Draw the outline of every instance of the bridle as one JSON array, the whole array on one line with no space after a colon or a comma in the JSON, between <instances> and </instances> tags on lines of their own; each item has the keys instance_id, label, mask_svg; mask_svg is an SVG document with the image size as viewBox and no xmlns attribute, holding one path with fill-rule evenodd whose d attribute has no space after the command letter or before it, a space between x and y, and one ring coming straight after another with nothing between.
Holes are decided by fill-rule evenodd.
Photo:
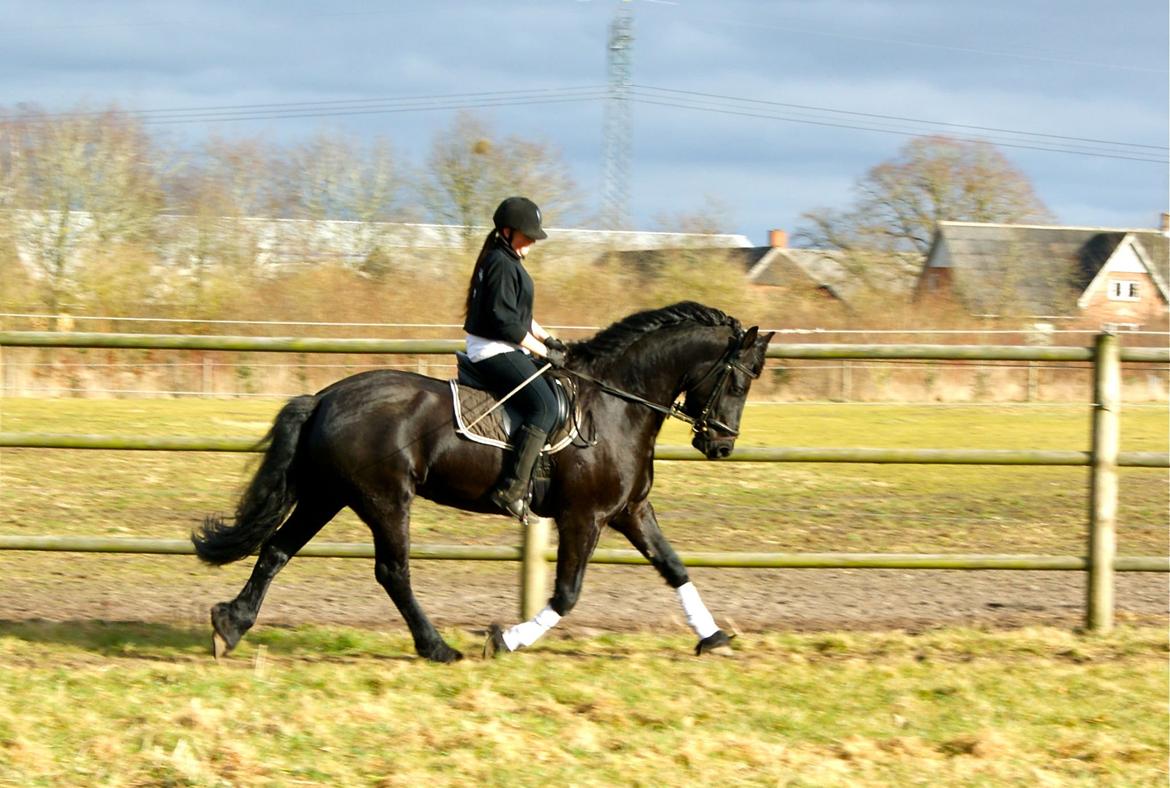
<instances>
[{"instance_id":1,"label":"bridle","mask_svg":"<svg viewBox=\"0 0 1170 788\"><path fill-rule=\"evenodd\" d=\"M717 407L723 395L733 370L739 370L753 380L758 378L761 374L744 365L740 359L743 337L739 335L723 355L699 380L692 388L697 388L714 374L718 376L698 416L694 417L686 413L683 406L673 405L677 417L691 424L692 431L698 435L711 436L711 427L716 428L724 437L735 438L739 436L739 431L712 417L712 413Z\"/></svg>"},{"instance_id":2,"label":"bridle","mask_svg":"<svg viewBox=\"0 0 1170 788\"><path fill-rule=\"evenodd\" d=\"M743 349L744 334L736 336L723 354L689 390L697 388L713 375L718 376L697 417L687 412L684 405L673 403L669 406L659 404L635 394L622 390L582 372L566 368L564 371L592 383L608 394L642 405L667 416L675 418L690 424L693 434L711 437L713 427L726 437L737 438L739 431L712 417L721 399L732 371L739 370L754 380L762 373L754 371L742 363L740 356Z\"/></svg>"}]
</instances>

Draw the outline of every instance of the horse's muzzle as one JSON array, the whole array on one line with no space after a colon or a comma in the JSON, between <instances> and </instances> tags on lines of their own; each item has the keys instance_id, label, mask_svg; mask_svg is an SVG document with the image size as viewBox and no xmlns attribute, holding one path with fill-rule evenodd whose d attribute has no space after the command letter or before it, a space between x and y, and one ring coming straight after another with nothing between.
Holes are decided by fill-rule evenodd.
<instances>
[{"instance_id":1,"label":"horse's muzzle","mask_svg":"<svg viewBox=\"0 0 1170 788\"><path fill-rule=\"evenodd\" d=\"M708 459L725 459L731 455L734 447L734 438L712 438L708 434L697 433L692 441L692 445Z\"/></svg>"}]
</instances>

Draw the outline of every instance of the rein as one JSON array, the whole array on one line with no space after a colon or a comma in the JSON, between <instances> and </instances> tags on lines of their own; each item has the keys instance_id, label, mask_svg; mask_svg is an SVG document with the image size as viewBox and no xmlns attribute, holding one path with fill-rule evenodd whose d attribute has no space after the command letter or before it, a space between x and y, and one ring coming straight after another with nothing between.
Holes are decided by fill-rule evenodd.
<instances>
[{"instance_id":1,"label":"rein","mask_svg":"<svg viewBox=\"0 0 1170 788\"><path fill-rule=\"evenodd\" d=\"M689 424L695 433L709 433L712 426L731 437L737 437L740 432L709 416L717 404L732 370L736 368L754 380L760 375L745 366L739 360L740 347L733 347L728 349L720 359L714 363L695 385L697 387L718 370L720 375L698 417L693 416L676 402L666 406L613 386L590 375L567 368L563 370L597 386L604 392L617 397L649 408L668 417L676 418Z\"/></svg>"},{"instance_id":2,"label":"rein","mask_svg":"<svg viewBox=\"0 0 1170 788\"><path fill-rule=\"evenodd\" d=\"M595 385L604 392L625 400L639 404L670 417L675 417L692 424L696 423L695 419L685 412L678 403L674 403L669 407L659 404L635 394L622 390L583 372L564 367L563 371Z\"/></svg>"}]
</instances>

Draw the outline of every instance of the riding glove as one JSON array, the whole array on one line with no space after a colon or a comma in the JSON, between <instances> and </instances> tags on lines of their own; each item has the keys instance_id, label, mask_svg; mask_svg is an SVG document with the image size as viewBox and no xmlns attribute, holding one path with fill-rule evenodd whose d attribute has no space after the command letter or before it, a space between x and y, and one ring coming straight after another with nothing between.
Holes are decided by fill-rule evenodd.
<instances>
[{"instance_id":1,"label":"riding glove","mask_svg":"<svg viewBox=\"0 0 1170 788\"><path fill-rule=\"evenodd\" d=\"M561 340L553 336L548 336L543 341L544 345L551 350L559 351L563 353L567 351L567 345Z\"/></svg>"},{"instance_id":2,"label":"riding glove","mask_svg":"<svg viewBox=\"0 0 1170 788\"><path fill-rule=\"evenodd\" d=\"M564 368L566 361L566 355L564 351L555 349L551 347L546 343L548 350L547 354L544 358L553 368L557 369Z\"/></svg>"}]
</instances>

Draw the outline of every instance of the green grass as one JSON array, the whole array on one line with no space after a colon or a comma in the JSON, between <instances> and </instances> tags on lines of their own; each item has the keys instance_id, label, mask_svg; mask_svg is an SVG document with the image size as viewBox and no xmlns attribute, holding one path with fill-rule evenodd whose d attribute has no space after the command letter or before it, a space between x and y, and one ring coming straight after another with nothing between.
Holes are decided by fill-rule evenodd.
<instances>
[{"instance_id":1,"label":"green grass","mask_svg":"<svg viewBox=\"0 0 1170 788\"><path fill-rule=\"evenodd\" d=\"M203 657L206 632L158 625L8 623L0 632L0 782L23 785L481 784L684 785L711 783L806 785L1166 784L1167 639L1160 629L1123 628L1106 639L1041 628L1002 632L943 630L919 634L775 634L741 639L735 659L690 657L687 638L614 634L582 641L550 637L529 651L488 662L471 658L451 667L410 659L408 639L360 630L310 628L258 630L225 665ZM447 633L454 644L473 650L480 637L461 631Z\"/></svg>"},{"instance_id":2,"label":"green grass","mask_svg":"<svg viewBox=\"0 0 1170 788\"><path fill-rule=\"evenodd\" d=\"M694 659L688 636L603 634L576 641L554 632L529 652L441 667L418 661L405 634L328 627L259 627L224 666L207 660L206 627L155 624L0 622L0 785L584 784L982 785L991 784L1166 785L1167 645L1165 629L1125 627L1106 638L1053 629L751 635L740 638L736 659ZM682 549L1032 552L1081 554L1085 550L1086 469L697 463L659 463L654 498L666 534ZM0 457L0 532L182 536L207 512L229 512L255 458L228 454L4 450ZM763 405L748 408L742 445L1034 448L1079 449L1088 445L1088 409L1068 406L970 407ZM163 435L261 435L280 403L247 401L169 401L1 400L1 430ZM1166 471L1123 470L1119 531L1122 554L1166 554ZM416 542L515 543L515 527L504 518L478 517L419 503L413 524ZM87 558L86 571L108 580L120 572L157 575L161 582L207 581L188 561ZM1131 407L1123 415L1123 450L1167 451L1167 413L1162 407ZM62 556L16 553L3 562L7 574L52 587ZM345 514L321 538L366 541L365 528ZM443 633L454 646L474 655L482 636L459 630ZM314 561L294 568L316 577L339 571L339 561ZM685 444L685 432L671 424L662 442Z\"/></svg>"},{"instance_id":3,"label":"green grass","mask_svg":"<svg viewBox=\"0 0 1170 788\"><path fill-rule=\"evenodd\" d=\"M664 530L679 548L741 550L1083 553L1086 536L1087 470L1082 468L675 462L658 464L654 500ZM247 455L37 450L7 450L0 453L0 532L180 537L209 512L230 512L256 458ZM794 404L748 406L740 445L1046 449L1083 449L1088 446L1089 414L1085 406L939 406ZM272 401L210 400L6 400L0 401L0 429L7 431L88 432L122 434L261 436L281 403ZM1122 469L1118 548L1122 554L1165 554L1167 549L1167 471L1160 469ZM514 529L504 518L476 516L417 502L412 523L416 542L514 543ZM1122 449L1129 451L1166 451L1168 416L1163 406L1129 406L1122 415ZM344 513L322 534L324 539L365 541L366 529L350 514ZM685 427L672 421L662 436L662 444L686 444ZM601 546L625 546L610 534Z\"/></svg>"}]
</instances>

